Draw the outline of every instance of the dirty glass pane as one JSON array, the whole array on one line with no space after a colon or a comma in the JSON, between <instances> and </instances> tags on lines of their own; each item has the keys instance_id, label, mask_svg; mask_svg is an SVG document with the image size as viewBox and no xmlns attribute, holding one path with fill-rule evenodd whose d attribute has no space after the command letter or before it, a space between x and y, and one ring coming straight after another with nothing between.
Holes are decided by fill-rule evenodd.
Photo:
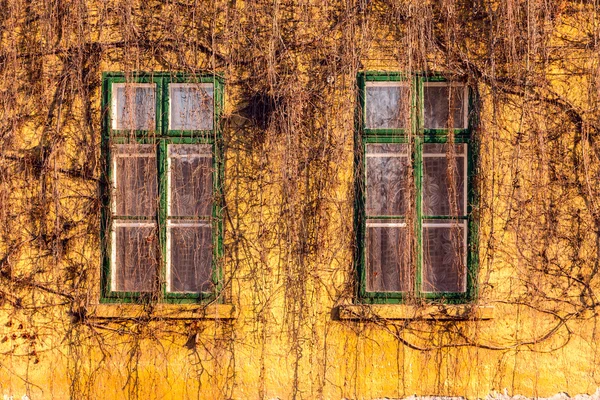
<instances>
[{"instance_id":1,"label":"dirty glass pane","mask_svg":"<svg viewBox=\"0 0 600 400\"><path fill-rule=\"evenodd\" d=\"M448 222L438 221L423 224L423 257L422 290L426 292L464 292L466 288L466 268L465 261L466 249L464 239L467 225L464 221L452 223Z\"/></svg>"},{"instance_id":2,"label":"dirty glass pane","mask_svg":"<svg viewBox=\"0 0 600 400\"><path fill-rule=\"evenodd\" d=\"M384 215L402 215L406 213L409 195L409 189L408 148L406 144L368 144L366 148L366 214L371 216Z\"/></svg>"},{"instance_id":3,"label":"dirty glass pane","mask_svg":"<svg viewBox=\"0 0 600 400\"><path fill-rule=\"evenodd\" d=\"M158 239L156 226L135 226L133 223L120 225L115 222L115 231L116 243L114 243L115 249L115 264L114 291L143 292L148 292L153 290L157 286L158 260Z\"/></svg>"},{"instance_id":4,"label":"dirty glass pane","mask_svg":"<svg viewBox=\"0 0 600 400\"><path fill-rule=\"evenodd\" d=\"M156 149L154 145L137 145L125 144L113 146L113 182L115 186L115 203L116 215L123 216L155 216L157 212L158 195L157 172Z\"/></svg>"},{"instance_id":5,"label":"dirty glass pane","mask_svg":"<svg viewBox=\"0 0 600 400\"><path fill-rule=\"evenodd\" d=\"M386 292L403 292L410 291L413 285L410 272L410 265L411 245L408 241L406 225L398 221L374 221L370 220L367 224L367 235L366 258L367 268L366 272L367 278L367 291Z\"/></svg>"},{"instance_id":6,"label":"dirty glass pane","mask_svg":"<svg viewBox=\"0 0 600 400\"><path fill-rule=\"evenodd\" d=\"M155 109L156 105L155 96L155 84L136 84L114 83L112 93L113 129L118 130L132 129L135 130L153 130L155 127Z\"/></svg>"},{"instance_id":7,"label":"dirty glass pane","mask_svg":"<svg viewBox=\"0 0 600 400\"><path fill-rule=\"evenodd\" d=\"M169 84L170 94L169 100L170 106L170 130L209 130L213 129L214 91L213 84L194 84L190 83L176 84Z\"/></svg>"},{"instance_id":8,"label":"dirty glass pane","mask_svg":"<svg viewBox=\"0 0 600 400\"><path fill-rule=\"evenodd\" d=\"M449 148L448 144L442 143L426 143L422 145L424 153L442 154L446 154ZM454 144L452 149L452 153L459 155L465 155L467 146L464 144Z\"/></svg>"},{"instance_id":9,"label":"dirty glass pane","mask_svg":"<svg viewBox=\"0 0 600 400\"><path fill-rule=\"evenodd\" d=\"M213 184L213 162L211 145L169 145L170 179L170 216L212 216Z\"/></svg>"},{"instance_id":10,"label":"dirty glass pane","mask_svg":"<svg viewBox=\"0 0 600 400\"><path fill-rule=\"evenodd\" d=\"M448 216L453 215L458 216L465 215L466 181L466 162L465 145L455 145L455 151L452 153L446 153L447 145L433 144L435 145L425 144L423 147L423 180L422 185L423 211L424 215L433 216ZM451 164L451 168L447 167Z\"/></svg>"},{"instance_id":11,"label":"dirty glass pane","mask_svg":"<svg viewBox=\"0 0 600 400\"><path fill-rule=\"evenodd\" d=\"M408 87L400 83L388 82L382 82L380 83L367 83L366 90L365 106L366 116L366 127L372 129L392 129L405 128L408 124L410 111L409 107L410 103L410 92Z\"/></svg>"},{"instance_id":12,"label":"dirty glass pane","mask_svg":"<svg viewBox=\"0 0 600 400\"><path fill-rule=\"evenodd\" d=\"M210 225L203 225L181 224L174 223L169 227L170 235L170 292L208 292L212 290L212 229Z\"/></svg>"},{"instance_id":13,"label":"dirty glass pane","mask_svg":"<svg viewBox=\"0 0 600 400\"><path fill-rule=\"evenodd\" d=\"M465 86L449 86L443 83L427 84L424 85L424 129L448 129L449 119L452 115L452 128L457 129L462 129L466 128L465 113Z\"/></svg>"}]
</instances>

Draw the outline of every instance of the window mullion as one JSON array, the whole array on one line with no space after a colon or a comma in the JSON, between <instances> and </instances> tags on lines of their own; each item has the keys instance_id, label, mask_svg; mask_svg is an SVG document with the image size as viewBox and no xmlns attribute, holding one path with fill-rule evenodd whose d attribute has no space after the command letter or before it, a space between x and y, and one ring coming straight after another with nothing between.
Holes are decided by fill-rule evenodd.
<instances>
[{"instance_id":1,"label":"window mullion","mask_svg":"<svg viewBox=\"0 0 600 400\"><path fill-rule=\"evenodd\" d=\"M212 192L213 198L211 214L212 218L211 224L213 232L217 232L213 236L212 280L216 285L217 291L221 292L223 279L222 274L222 266L218 264L222 258L223 251L222 246L223 228L220 216L221 208L221 200L214 197L220 193L221 180L223 175L223 168L224 164L221 160L220 144L220 140L215 140L212 144L213 162L213 185ZM214 123L212 137L215 138L218 131L218 124ZM221 99L215 102L217 106Z\"/></svg>"},{"instance_id":2,"label":"window mullion","mask_svg":"<svg viewBox=\"0 0 600 400\"><path fill-rule=\"evenodd\" d=\"M475 289L477 270L475 267L478 265L477 241L478 233L478 226L473 219L472 205L477 201L473 183L476 159L475 158L478 153L477 144L470 140L467 144L467 173L466 179L468 183L466 196L467 200L467 206L465 210L467 214L467 247L466 251L467 259L466 271L467 275L467 297L474 298L477 293Z\"/></svg>"},{"instance_id":3,"label":"window mullion","mask_svg":"<svg viewBox=\"0 0 600 400\"><path fill-rule=\"evenodd\" d=\"M166 271L167 259L170 255L167 251L167 225L168 221L167 198L167 194L169 190L168 184L167 147L167 141L164 139L160 139L158 146L158 155L157 159L158 164L159 184L159 209L158 213L159 243L161 255L160 260L160 270L161 292L164 297L166 294Z\"/></svg>"},{"instance_id":4,"label":"window mullion","mask_svg":"<svg viewBox=\"0 0 600 400\"><path fill-rule=\"evenodd\" d=\"M414 89L413 94L412 120L414 169L414 175L416 192L415 217L416 251L416 258L415 296L419 298L421 294L422 282L423 249L422 218L422 183L423 179L422 174L423 169L422 160L423 126L423 113L424 105L422 85L422 78L416 76L413 80Z\"/></svg>"},{"instance_id":5,"label":"window mullion","mask_svg":"<svg viewBox=\"0 0 600 400\"><path fill-rule=\"evenodd\" d=\"M167 137L169 128L169 77L163 77L160 82L159 92L161 93L161 106L160 110L161 120L161 133L162 137Z\"/></svg>"},{"instance_id":6,"label":"window mullion","mask_svg":"<svg viewBox=\"0 0 600 400\"><path fill-rule=\"evenodd\" d=\"M360 270L359 271L359 290L362 297L367 291L367 266L366 243L366 181L367 183L366 174L366 143L362 134L362 128L356 138L359 143L360 153L360 157L355 161L360 171L359 178L361 188L356 195L359 199L359 210L357 214L360 222L359 228L360 230L360 258L358 262ZM365 111L364 102L365 82L360 81L362 94L358 97L361 104L361 110L360 127L364 126Z\"/></svg>"},{"instance_id":7,"label":"window mullion","mask_svg":"<svg viewBox=\"0 0 600 400\"><path fill-rule=\"evenodd\" d=\"M158 220L160 256L160 272L159 270L161 296L165 299L167 288L166 289L167 276L166 268L168 256L168 232L167 228L168 212L168 208L167 195L169 190L168 183L168 172L167 142L164 138L167 136L168 122L168 117L164 114L168 108L168 105L166 77L162 76L157 83L157 91L158 95L157 104L157 124L159 136L163 138L158 141L157 153L159 190L159 205Z\"/></svg>"}]
</instances>

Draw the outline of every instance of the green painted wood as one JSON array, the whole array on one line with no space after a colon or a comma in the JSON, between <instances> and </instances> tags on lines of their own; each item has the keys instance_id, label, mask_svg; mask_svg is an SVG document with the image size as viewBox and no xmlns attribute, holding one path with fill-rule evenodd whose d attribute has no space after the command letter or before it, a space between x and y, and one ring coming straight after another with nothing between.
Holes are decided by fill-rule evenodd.
<instances>
[{"instance_id":1,"label":"green painted wood","mask_svg":"<svg viewBox=\"0 0 600 400\"><path fill-rule=\"evenodd\" d=\"M102 76L102 153L105 166L101 186L102 209L101 214L101 230L100 234L102 255L101 286L101 303L147 303L159 301L167 303L192 303L222 300L221 292L223 278L221 261L223 252L222 245L223 228L222 223L222 184L224 173L220 127L219 121L223 106L223 80L220 76L212 74L189 75L184 73L152 72L138 72L127 76L120 72L105 72ZM135 143L146 144L155 144L157 153L158 181L160 197L158 215L154 217L118 217L119 219L154 220L158 221L159 237L159 245L163 256L160 262L160 295L158 299L155 293L125 292L114 292L111 287L111 241L110 234L113 220L110 195L112 176L110 143L119 144ZM166 250L167 222L167 198L168 144L211 144L213 148L213 184L214 198L218 200L213 203L213 278L216 288L214 292L191 293L168 293L166 286ZM171 83L192 83L197 82L214 84L214 114L213 131L170 131L168 127L169 85ZM112 83L156 83L156 116L155 131L112 131L111 124ZM205 217L184 219L206 219Z\"/></svg>"},{"instance_id":2,"label":"green painted wood","mask_svg":"<svg viewBox=\"0 0 600 400\"><path fill-rule=\"evenodd\" d=\"M414 227L416 239L415 248L415 296L428 301L452 303L465 303L473 300L477 297L478 249L478 225L473 216L477 206L477 193L474 186L478 148L471 138L476 122L474 110L477 102L472 89L469 89L468 129L456 129L450 135L447 129L423 129L424 107L423 90L424 82L443 82L448 80L440 73L418 73L410 77L401 72L368 71L357 74L358 91L355 134L355 227L357 244L355 264L359 281L357 302L371 304L384 303L397 304L403 302L408 294L399 292L367 292L366 287L366 220L371 219L404 219L406 216L366 216L365 211L365 159L366 143L408 143L412 148L413 177L416 190ZM460 216L424 216L422 208L423 178L423 144L432 143L449 143L449 138L454 143L467 143L467 214ZM443 292L435 293L422 292L423 242L423 221L426 219L460 220L467 222L467 285L466 292L454 293ZM411 132L401 129L367 129L364 124L365 116L365 83L370 81L411 81Z\"/></svg>"}]
</instances>

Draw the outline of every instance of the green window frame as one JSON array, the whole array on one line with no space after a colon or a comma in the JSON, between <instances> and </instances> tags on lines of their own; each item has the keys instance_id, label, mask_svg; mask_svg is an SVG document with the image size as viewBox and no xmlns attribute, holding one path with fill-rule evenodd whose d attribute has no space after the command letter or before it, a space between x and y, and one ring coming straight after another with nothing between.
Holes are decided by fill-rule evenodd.
<instances>
[{"instance_id":1,"label":"green window frame","mask_svg":"<svg viewBox=\"0 0 600 400\"><path fill-rule=\"evenodd\" d=\"M192 303L219 300L222 286L222 200L223 160L219 120L223 106L223 80L218 76L160 72L139 72L127 75L121 72L105 72L102 76L102 157L105 173L101 185L102 210L101 219L102 266L101 273L101 303L140 302Z\"/></svg>"},{"instance_id":2,"label":"green window frame","mask_svg":"<svg viewBox=\"0 0 600 400\"><path fill-rule=\"evenodd\" d=\"M477 250L477 225L472 215L477 199L474 189L474 171L477 149L472 137L474 116L474 92L466 83L449 81L443 76L435 74L407 74L396 72L367 72L358 73L358 100L355 145L355 228L357 239L355 261L358 281L357 300L363 303L404 303L411 299L450 303L464 303L475 299L478 267Z\"/></svg>"}]
</instances>

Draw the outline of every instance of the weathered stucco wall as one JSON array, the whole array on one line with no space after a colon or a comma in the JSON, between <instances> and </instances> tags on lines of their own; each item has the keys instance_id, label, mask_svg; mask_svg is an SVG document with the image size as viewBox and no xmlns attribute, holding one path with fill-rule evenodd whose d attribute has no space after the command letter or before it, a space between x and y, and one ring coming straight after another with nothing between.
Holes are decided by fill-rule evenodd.
<instances>
[{"instance_id":1,"label":"weathered stucco wall","mask_svg":"<svg viewBox=\"0 0 600 400\"><path fill-rule=\"evenodd\" d=\"M299 1L249 2L227 1L9 1L0 2L0 303L0 394L37 399L152 399L339 398L364 399L418 395L483 397L494 390L545 398L558 392L593 393L598 387L597 303L600 218L598 211L599 55L598 5L594 2L492 1ZM462 321L423 317L432 305L415 298L406 305L363 307L360 319L343 319L343 307L355 301L354 167L357 72L366 71L437 71L467 82L478 95L478 125L472 136L480 147L477 174L479 237L478 295ZM100 305L100 184L104 180L101 150L101 75L105 71L164 71L216 73L224 77L223 146L225 151L223 293L224 306ZM197 310L206 317L175 318ZM415 318L390 319L402 312Z\"/></svg>"}]
</instances>

